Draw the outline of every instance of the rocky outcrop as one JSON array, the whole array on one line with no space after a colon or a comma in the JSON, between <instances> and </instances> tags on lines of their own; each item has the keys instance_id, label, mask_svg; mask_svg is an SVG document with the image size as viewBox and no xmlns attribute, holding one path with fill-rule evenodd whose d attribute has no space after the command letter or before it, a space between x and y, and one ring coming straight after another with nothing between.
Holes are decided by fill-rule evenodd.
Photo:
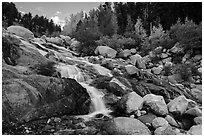
<instances>
[{"instance_id":1,"label":"rocky outcrop","mask_svg":"<svg viewBox=\"0 0 204 137\"><path fill-rule=\"evenodd\" d=\"M23 38L28 40L29 39L33 39L34 38L34 34L29 30L23 27L19 26L11 26L7 28L8 32L12 33L21 37L23 37Z\"/></svg>"},{"instance_id":2,"label":"rocky outcrop","mask_svg":"<svg viewBox=\"0 0 204 137\"><path fill-rule=\"evenodd\" d=\"M95 52L94 50L95 55L101 55L108 58L115 58L117 53L117 51L107 46L98 46L95 50Z\"/></svg>"},{"instance_id":3,"label":"rocky outcrop","mask_svg":"<svg viewBox=\"0 0 204 137\"><path fill-rule=\"evenodd\" d=\"M105 123L104 127L105 129L108 133L108 134L115 135L149 135L151 134L149 130L143 123L136 119L124 117L119 117L115 118Z\"/></svg>"}]
</instances>

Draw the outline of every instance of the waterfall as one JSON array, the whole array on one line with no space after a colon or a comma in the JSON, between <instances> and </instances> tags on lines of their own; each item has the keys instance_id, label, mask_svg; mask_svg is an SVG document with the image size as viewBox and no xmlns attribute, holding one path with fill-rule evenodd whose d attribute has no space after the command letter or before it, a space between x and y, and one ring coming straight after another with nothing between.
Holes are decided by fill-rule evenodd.
<instances>
[{"instance_id":1,"label":"waterfall","mask_svg":"<svg viewBox=\"0 0 204 137\"><path fill-rule=\"evenodd\" d=\"M56 69L60 72L62 77L75 79L82 87L86 88L87 91L91 99L92 104L94 108L88 115L83 115L78 117L81 117L87 119L94 117L98 114L102 114L105 116L109 116L109 112L110 114L111 110L107 109L104 102L102 98L104 95L97 89L96 88L89 85L89 81L85 80L84 73L75 65L70 65L63 63L59 63L56 65ZM103 67L98 64L93 64L87 61L82 58L82 59L74 57L71 58L67 56L65 57L67 60L71 60L77 62L81 62L87 65L87 66L91 66L101 75L112 77L111 71ZM49 49L40 44L36 42L37 49L39 52L39 53L43 55L43 56L47 54L47 51L52 51L55 53L63 54L56 51L52 49ZM57 48L61 50L66 51L64 48L59 48L57 45Z\"/></svg>"},{"instance_id":2,"label":"waterfall","mask_svg":"<svg viewBox=\"0 0 204 137\"><path fill-rule=\"evenodd\" d=\"M86 88L87 91L91 99L92 104L94 108L94 110L87 115L78 116L86 119L92 118L94 117L98 114L103 114L105 116L109 116L108 114L112 111L108 109L107 109L104 102L102 98L104 95L104 94L94 87L93 87L88 84L87 85L87 81L85 81L84 75L79 68L74 65L66 65L62 63L59 63L56 67L60 72L62 77L75 79L82 87Z\"/></svg>"}]
</instances>

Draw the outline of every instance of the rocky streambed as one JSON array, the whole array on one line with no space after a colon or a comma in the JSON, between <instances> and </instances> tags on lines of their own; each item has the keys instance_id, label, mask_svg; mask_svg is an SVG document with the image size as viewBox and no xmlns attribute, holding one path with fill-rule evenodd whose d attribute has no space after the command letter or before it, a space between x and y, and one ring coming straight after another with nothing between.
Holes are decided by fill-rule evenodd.
<instances>
[{"instance_id":1,"label":"rocky streambed","mask_svg":"<svg viewBox=\"0 0 204 137\"><path fill-rule=\"evenodd\" d=\"M202 68L201 63L202 59L202 55L196 55L190 58L183 56L183 62L187 64L191 60L196 66L196 73L183 82L180 73L174 73L167 76L165 69L169 66L175 68L179 66L172 61L176 52L182 52L181 48L177 45L169 50L158 48L153 51L147 56L141 57L137 51L133 49L130 50L126 49L119 53L105 46L100 46L94 51L97 56L83 57L79 57L75 51L75 47L79 46L79 42L67 36L62 36L54 38L49 38L45 36L41 38L35 38L24 28L20 28L22 33L12 32L12 29L4 30L2 34L2 48L3 52L2 67L2 134L25 134L42 135L46 134L63 135L144 135L191 135L202 134ZM156 57L160 59L155 61Z\"/></svg>"}]
</instances>

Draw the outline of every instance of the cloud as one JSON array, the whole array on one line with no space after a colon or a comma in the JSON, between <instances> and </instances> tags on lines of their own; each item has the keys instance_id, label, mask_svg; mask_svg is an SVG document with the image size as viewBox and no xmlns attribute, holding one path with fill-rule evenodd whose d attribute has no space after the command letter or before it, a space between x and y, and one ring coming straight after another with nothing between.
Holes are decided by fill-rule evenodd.
<instances>
[{"instance_id":1,"label":"cloud","mask_svg":"<svg viewBox=\"0 0 204 137\"><path fill-rule=\"evenodd\" d=\"M65 20L61 20L58 16L53 16L55 17L51 17L51 18L55 24L62 26L61 27L62 29L65 24Z\"/></svg>"}]
</instances>

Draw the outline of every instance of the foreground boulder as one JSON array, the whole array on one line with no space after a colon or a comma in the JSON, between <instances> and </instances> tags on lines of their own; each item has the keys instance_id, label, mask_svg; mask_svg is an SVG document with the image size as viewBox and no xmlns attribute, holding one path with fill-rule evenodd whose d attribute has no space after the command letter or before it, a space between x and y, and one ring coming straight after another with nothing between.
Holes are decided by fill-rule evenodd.
<instances>
[{"instance_id":1,"label":"foreground boulder","mask_svg":"<svg viewBox=\"0 0 204 137\"><path fill-rule=\"evenodd\" d=\"M101 55L108 58L115 58L117 53L117 51L107 46L99 46L95 49L94 53L97 55Z\"/></svg>"},{"instance_id":2,"label":"foreground boulder","mask_svg":"<svg viewBox=\"0 0 204 137\"><path fill-rule=\"evenodd\" d=\"M141 109L143 104L143 98L134 92L130 92L132 93L128 93L124 95L120 101L120 107L124 110L125 110L126 113L129 114L136 111Z\"/></svg>"},{"instance_id":3,"label":"foreground boulder","mask_svg":"<svg viewBox=\"0 0 204 137\"><path fill-rule=\"evenodd\" d=\"M89 96L85 89L79 84L75 80L69 79L64 79L63 82L56 78L52 78L38 75L34 74L34 75L29 74L25 67L21 66L17 67L13 67L9 65L3 64L3 69L2 92L2 114L3 123L16 123L27 122L31 120L49 117L57 115L68 114L85 114L89 113L89 107L90 103Z\"/></svg>"},{"instance_id":4,"label":"foreground boulder","mask_svg":"<svg viewBox=\"0 0 204 137\"><path fill-rule=\"evenodd\" d=\"M15 34L28 40L29 39L33 39L34 38L34 34L29 30L21 26L11 26L6 29L11 33Z\"/></svg>"},{"instance_id":5,"label":"foreground boulder","mask_svg":"<svg viewBox=\"0 0 204 137\"><path fill-rule=\"evenodd\" d=\"M168 112L167 106L165 102L163 97L158 95L150 94L148 94L144 96L143 99L144 100L144 104L148 106L152 109L155 114L162 115L166 115Z\"/></svg>"},{"instance_id":6,"label":"foreground boulder","mask_svg":"<svg viewBox=\"0 0 204 137\"><path fill-rule=\"evenodd\" d=\"M136 119L124 117L119 117L115 118L111 120L106 122L104 126L104 127L108 134L115 135L151 135L150 131L149 130L146 125L143 124L143 123Z\"/></svg>"}]
</instances>

